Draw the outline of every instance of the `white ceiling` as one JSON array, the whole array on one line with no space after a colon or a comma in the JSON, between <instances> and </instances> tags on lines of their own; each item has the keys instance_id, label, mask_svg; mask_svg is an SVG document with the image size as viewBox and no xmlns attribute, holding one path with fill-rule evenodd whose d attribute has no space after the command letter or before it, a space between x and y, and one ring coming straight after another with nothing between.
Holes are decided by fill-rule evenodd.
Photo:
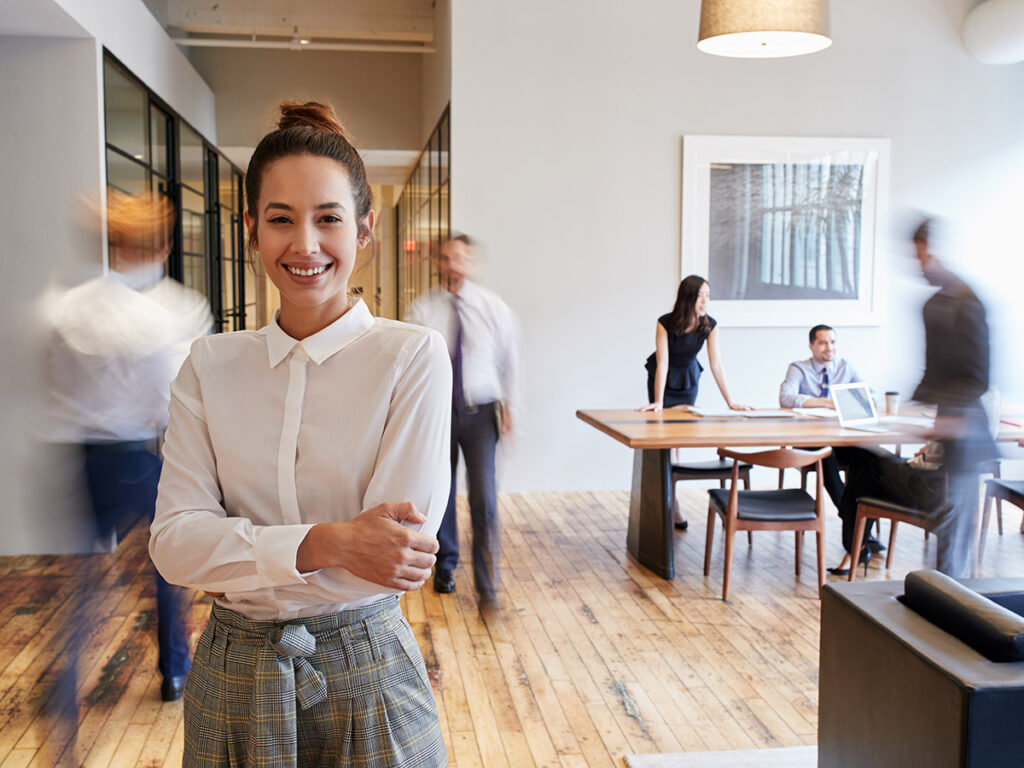
<instances>
[{"instance_id":1,"label":"white ceiling","mask_svg":"<svg viewBox=\"0 0 1024 768\"><path fill-rule=\"evenodd\" d=\"M298 37L318 44L343 41L430 45L433 39L433 0L293 0L145 0L148 7L174 38L202 38L213 37L226 40L279 39L289 40Z\"/></svg>"}]
</instances>

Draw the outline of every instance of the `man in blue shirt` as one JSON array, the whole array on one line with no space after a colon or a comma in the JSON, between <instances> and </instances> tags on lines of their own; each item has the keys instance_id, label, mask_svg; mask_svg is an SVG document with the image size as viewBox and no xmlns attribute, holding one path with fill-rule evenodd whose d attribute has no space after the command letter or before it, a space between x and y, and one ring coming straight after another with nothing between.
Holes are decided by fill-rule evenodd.
<instances>
[{"instance_id":1,"label":"man in blue shirt","mask_svg":"<svg viewBox=\"0 0 1024 768\"><path fill-rule=\"evenodd\" d=\"M835 385L862 382L862 378L850 362L837 356L835 330L828 325L818 324L809 331L809 345L812 356L808 359L791 363L780 389L779 401L781 406L789 408L802 407L810 408L815 407L834 408L830 388ZM843 495L844 487L838 466L842 461L842 448L833 448L833 454L822 461L823 485L838 510ZM873 537L869 536L865 545L873 552L883 551L884 546Z\"/></svg>"},{"instance_id":2,"label":"man in blue shirt","mask_svg":"<svg viewBox=\"0 0 1024 768\"><path fill-rule=\"evenodd\" d=\"M780 405L787 408L802 407L834 407L830 393L830 385L857 383L863 380L857 371L847 360L836 356L836 335L833 328L822 323L813 327L809 332L811 359L791 363L780 389Z\"/></svg>"}]
</instances>

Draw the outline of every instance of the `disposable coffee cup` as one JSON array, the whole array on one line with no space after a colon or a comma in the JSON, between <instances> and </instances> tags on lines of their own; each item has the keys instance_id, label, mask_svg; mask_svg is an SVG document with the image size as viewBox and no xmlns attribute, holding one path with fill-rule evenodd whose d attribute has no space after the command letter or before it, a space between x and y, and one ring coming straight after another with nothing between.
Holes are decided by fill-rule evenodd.
<instances>
[{"instance_id":1,"label":"disposable coffee cup","mask_svg":"<svg viewBox=\"0 0 1024 768\"><path fill-rule=\"evenodd\" d=\"M885 399L886 413L889 415L896 415L899 409L899 391L887 391L885 394Z\"/></svg>"}]
</instances>

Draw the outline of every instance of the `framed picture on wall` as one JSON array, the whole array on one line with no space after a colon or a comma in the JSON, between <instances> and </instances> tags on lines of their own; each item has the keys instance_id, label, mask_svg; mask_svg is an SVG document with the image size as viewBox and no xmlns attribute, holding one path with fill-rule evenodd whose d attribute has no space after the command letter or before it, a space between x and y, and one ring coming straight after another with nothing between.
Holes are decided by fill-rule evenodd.
<instances>
[{"instance_id":1,"label":"framed picture on wall","mask_svg":"<svg viewBox=\"0 0 1024 768\"><path fill-rule=\"evenodd\" d=\"M881 321L881 238L887 203L890 141L880 139L719 136L686 135L683 148L682 241L682 274L700 274L710 282L715 318L725 326L803 326L823 322L834 325L879 325Z\"/></svg>"}]
</instances>

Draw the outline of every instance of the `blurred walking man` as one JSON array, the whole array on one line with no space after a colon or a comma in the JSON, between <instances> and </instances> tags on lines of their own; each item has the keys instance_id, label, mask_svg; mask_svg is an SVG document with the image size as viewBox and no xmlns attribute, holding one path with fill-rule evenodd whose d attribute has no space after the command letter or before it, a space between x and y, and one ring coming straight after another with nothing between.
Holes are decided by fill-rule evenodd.
<instances>
[{"instance_id":1,"label":"blurred walking man","mask_svg":"<svg viewBox=\"0 0 1024 768\"><path fill-rule=\"evenodd\" d=\"M418 299L410 308L405 320L435 329L443 335L448 343L453 369L452 439L451 444L452 480L447 510L438 534L439 544L433 587L442 594L455 591L454 573L459 557L456 511L457 467L460 446L466 467L472 534L474 581L481 609L495 606L500 552L495 473L495 454L499 439L512 431L519 407L517 318L497 294L467 279L474 260L474 243L467 235L457 235L442 245L436 262L443 284Z\"/></svg>"}]
</instances>

